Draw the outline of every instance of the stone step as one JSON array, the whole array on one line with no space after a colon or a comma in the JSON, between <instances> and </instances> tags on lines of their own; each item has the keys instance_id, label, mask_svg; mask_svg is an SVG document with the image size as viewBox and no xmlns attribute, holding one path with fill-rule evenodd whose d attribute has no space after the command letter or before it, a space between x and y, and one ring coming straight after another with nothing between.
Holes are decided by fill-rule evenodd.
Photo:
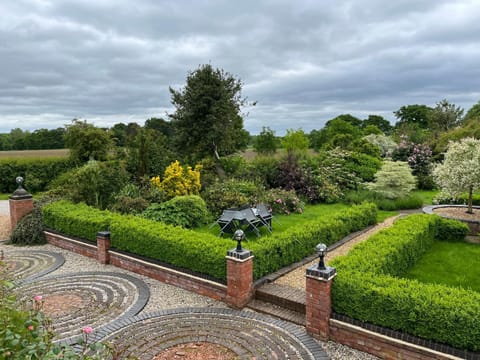
<instances>
[{"instance_id":1,"label":"stone step","mask_svg":"<svg viewBox=\"0 0 480 360\"><path fill-rule=\"evenodd\" d=\"M283 320L291 322L298 325L305 326L305 314L290 310L280 306L267 302L260 300L254 299L247 304L247 308L254 310L260 313L266 314Z\"/></svg>"},{"instance_id":2,"label":"stone step","mask_svg":"<svg viewBox=\"0 0 480 360\"><path fill-rule=\"evenodd\" d=\"M272 283L268 283L255 290L255 299L273 304L304 315L306 312L305 308L306 300L306 294L304 290L284 285Z\"/></svg>"}]
</instances>

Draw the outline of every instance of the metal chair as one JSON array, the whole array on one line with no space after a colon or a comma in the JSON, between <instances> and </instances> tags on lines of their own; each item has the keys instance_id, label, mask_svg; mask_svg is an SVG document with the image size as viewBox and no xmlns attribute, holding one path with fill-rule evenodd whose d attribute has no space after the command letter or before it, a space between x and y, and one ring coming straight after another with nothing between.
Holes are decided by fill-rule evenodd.
<instances>
[{"instance_id":1,"label":"metal chair","mask_svg":"<svg viewBox=\"0 0 480 360\"><path fill-rule=\"evenodd\" d=\"M272 213L268 209L266 205L264 204L257 204L256 207L258 216L267 228L270 233L272 233L272 221L273 217Z\"/></svg>"},{"instance_id":2,"label":"metal chair","mask_svg":"<svg viewBox=\"0 0 480 360\"><path fill-rule=\"evenodd\" d=\"M232 233L232 235L237 228L237 227L234 221L234 219L238 217L237 215L237 211L229 210L224 210L222 214L219 219L217 219L216 223L218 223L221 229L220 232L219 236L221 237L224 233Z\"/></svg>"},{"instance_id":3,"label":"metal chair","mask_svg":"<svg viewBox=\"0 0 480 360\"><path fill-rule=\"evenodd\" d=\"M255 215L255 214L251 208L248 208L241 211L242 217L242 221L248 224L246 231L250 230L255 232L258 238L261 236L258 226L260 226L264 225L263 221Z\"/></svg>"}]
</instances>

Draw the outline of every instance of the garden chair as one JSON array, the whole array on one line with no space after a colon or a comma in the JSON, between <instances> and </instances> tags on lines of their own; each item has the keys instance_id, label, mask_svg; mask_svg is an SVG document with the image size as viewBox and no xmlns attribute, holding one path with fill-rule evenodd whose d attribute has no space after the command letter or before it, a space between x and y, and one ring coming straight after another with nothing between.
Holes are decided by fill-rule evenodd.
<instances>
[{"instance_id":1,"label":"garden chair","mask_svg":"<svg viewBox=\"0 0 480 360\"><path fill-rule=\"evenodd\" d=\"M254 231L259 238L261 235L259 230L258 227L264 225L263 221L258 217L256 216L254 212L251 208L247 208L247 209L241 211L242 217L242 221L248 225L245 231Z\"/></svg>"},{"instance_id":2,"label":"garden chair","mask_svg":"<svg viewBox=\"0 0 480 360\"><path fill-rule=\"evenodd\" d=\"M265 204L258 204L256 205L257 215L267 228L270 233L272 233L272 220L273 216L271 212L271 210L270 212Z\"/></svg>"},{"instance_id":3,"label":"garden chair","mask_svg":"<svg viewBox=\"0 0 480 360\"><path fill-rule=\"evenodd\" d=\"M219 219L217 219L216 223L218 223L221 229L220 232L219 236L221 237L224 233L232 233L232 235L237 228L237 226L234 220L238 218L237 211L231 210L224 210L222 214Z\"/></svg>"}]
</instances>

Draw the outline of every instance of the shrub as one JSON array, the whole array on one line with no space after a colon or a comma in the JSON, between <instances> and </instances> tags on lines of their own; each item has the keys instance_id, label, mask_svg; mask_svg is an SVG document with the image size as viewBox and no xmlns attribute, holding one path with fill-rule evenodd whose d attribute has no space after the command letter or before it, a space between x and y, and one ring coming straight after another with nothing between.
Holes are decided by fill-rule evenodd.
<instances>
[{"instance_id":1,"label":"shrub","mask_svg":"<svg viewBox=\"0 0 480 360\"><path fill-rule=\"evenodd\" d=\"M385 198L379 194L365 189L356 190L347 192L343 200L346 204L357 204L361 203L365 201L375 203L380 210L391 211L406 209L417 209L423 206L423 201L420 196L416 194L412 194L404 197L398 198L394 200Z\"/></svg>"},{"instance_id":2,"label":"shrub","mask_svg":"<svg viewBox=\"0 0 480 360\"><path fill-rule=\"evenodd\" d=\"M64 158L39 159L31 158L32 159L6 160L0 160L0 193L12 193L16 188L15 178L18 176L22 176L25 180L25 188L29 191L33 193L45 190L52 180L54 178L64 173L74 167L74 162Z\"/></svg>"},{"instance_id":3,"label":"shrub","mask_svg":"<svg viewBox=\"0 0 480 360\"><path fill-rule=\"evenodd\" d=\"M127 196L117 196L114 203L111 207L111 210L123 214L135 214L142 213L150 205L144 198L140 197L135 197L135 198Z\"/></svg>"},{"instance_id":4,"label":"shrub","mask_svg":"<svg viewBox=\"0 0 480 360\"><path fill-rule=\"evenodd\" d=\"M238 174L246 165L246 161L245 160L242 156L238 155L231 155L220 158L220 161L221 165L227 176L234 176Z\"/></svg>"},{"instance_id":5,"label":"shrub","mask_svg":"<svg viewBox=\"0 0 480 360\"><path fill-rule=\"evenodd\" d=\"M196 165L194 170L189 166L183 168L177 160L167 167L162 181L159 176L150 179L152 184L162 190L169 199L170 199L176 196L189 195L198 195L201 187L200 178L201 165Z\"/></svg>"},{"instance_id":6,"label":"shrub","mask_svg":"<svg viewBox=\"0 0 480 360\"><path fill-rule=\"evenodd\" d=\"M463 193L457 197L453 198L443 193L440 193L434 197L434 203L439 204L451 204L466 205L468 201L469 196L467 193ZM480 206L480 193L476 193L478 194L473 194L472 199L472 204L476 206Z\"/></svg>"},{"instance_id":7,"label":"shrub","mask_svg":"<svg viewBox=\"0 0 480 360\"><path fill-rule=\"evenodd\" d=\"M381 169L375 175L375 182L366 184L367 188L372 191L376 192L388 199L394 199L405 196L414 189L416 185L416 181L407 163L402 162L384 161Z\"/></svg>"},{"instance_id":8,"label":"shrub","mask_svg":"<svg viewBox=\"0 0 480 360\"><path fill-rule=\"evenodd\" d=\"M179 196L160 204L153 204L150 206L142 213L142 217L152 220L159 221L172 225L180 226L186 228L194 228L207 223L209 219L209 215L205 201L201 197L194 195L188 195L186 196Z\"/></svg>"},{"instance_id":9,"label":"shrub","mask_svg":"<svg viewBox=\"0 0 480 360\"><path fill-rule=\"evenodd\" d=\"M302 213L304 208L304 203L301 201L293 190L289 191L280 189L270 189L258 198L258 203L264 203L269 205L272 210L272 214L284 214L288 215L292 213Z\"/></svg>"},{"instance_id":10,"label":"shrub","mask_svg":"<svg viewBox=\"0 0 480 360\"><path fill-rule=\"evenodd\" d=\"M436 239L443 238L449 233L447 239L451 240L466 236L466 227L434 215L414 215L398 220L392 227L378 233L352 249L347 256L341 256L332 261L330 265L336 267L338 275L333 283L332 298L334 311L362 321L384 326L410 334L450 345L461 349L477 351L480 347L480 294L472 291L431 284L423 284L413 280L399 279L408 269L418 261Z\"/></svg>"},{"instance_id":11,"label":"shrub","mask_svg":"<svg viewBox=\"0 0 480 360\"><path fill-rule=\"evenodd\" d=\"M43 229L42 214L40 206L35 206L33 210L28 214L23 217L18 223L10 236L9 241L11 244L20 245L26 245L43 244L47 242L43 233Z\"/></svg>"},{"instance_id":12,"label":"shrub","mask_svg":"<svg viewBox=\"0 0 480 360\"><path fill-rule=\"evenodd\" d=\"M74 202L84 202L89 205L104 209L111 205L117 192L125 185L128 179L128 175L122 163L114 161L102 162L91 160L87 164L63 174L52 183L52 190L54 193L61 194L66 198Z\"/></svg>"},{"instance_id":13,"label":"shrub","mask_svg":"<svg viewBox=\"0 0 480 360\"><path fill-rule=\"evenodd\" d=\"M263 156L256 156L252 161L248 162L242 172L239 174L241 178L248 180L253 181L258 184L260 184L267 188L274 187L275 182L278 177L278 169L279 161L277 158L270 156L271 157Z\"/></svg>"},{"instance_id":14,"label":"shrub","mask_svg":"<svg viewBox=\"0 0 480 360\"><path fill-rule=\"evenodd\" d=\"M213 184L204 191L202 195L206 202L209 210L214 216L218 216L225 209L239 207L248 204L252 204L256 202L256 198L262 193L262 189L252 181L239 180L235 179L232 179L221 182L217 182Z\"/></svg>"}]
</instances>

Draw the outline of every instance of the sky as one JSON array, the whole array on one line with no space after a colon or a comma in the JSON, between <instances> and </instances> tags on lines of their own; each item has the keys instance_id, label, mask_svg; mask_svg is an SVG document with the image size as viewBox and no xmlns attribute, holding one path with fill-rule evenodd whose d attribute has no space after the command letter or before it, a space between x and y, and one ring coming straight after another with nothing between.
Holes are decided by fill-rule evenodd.
<instances>
[{"instance_id":1,"label":"sky","mask_svg":"<svg viewBox=\"0 0 480 360\"><path fill-rule=\"evenodd\" d=\"M1 0L0 9L0 132L8 132L14 128L29 130L63 127L75 118L84 119L98 126L109 127L118 122L143 124L150 117L164 117L173 112L169 88L182 89L188 73L207 63L224 70L243 81L242 95L257 106L244 107L244 127L252 134L257 134L266 125L282 137L287 129L302 129L307 132L322 128L330 118L348 113L363 119L370 114L381 115L395 124L394 111L407 104L424 104L432 107L444 98L467 110L480 100L480 0L443 1L439 0L322 0L244 0L240 1L200 0Z\"/></svg>"}]
</instances>

